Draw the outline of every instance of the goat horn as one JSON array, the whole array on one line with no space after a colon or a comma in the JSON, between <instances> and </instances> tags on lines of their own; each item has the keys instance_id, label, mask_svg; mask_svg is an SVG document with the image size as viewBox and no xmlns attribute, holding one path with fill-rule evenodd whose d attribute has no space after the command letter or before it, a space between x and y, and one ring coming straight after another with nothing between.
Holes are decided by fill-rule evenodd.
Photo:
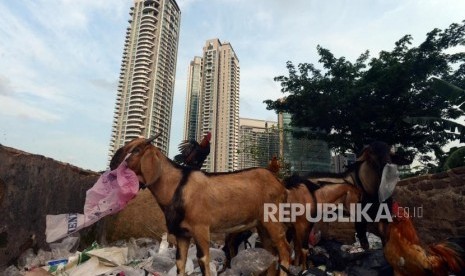
<instances>
[{"instance_id":1,"label":"goat horn","mask_svg":"<svg viewBox=\"0 0 465 276\"><path fill-rule=\"evenodd\" d=\"M151 138L146 139L146 143L148 144L150 143L160 136L162 133L157 133L159 134L149 137Z\"/></svg>"}]
</instances>

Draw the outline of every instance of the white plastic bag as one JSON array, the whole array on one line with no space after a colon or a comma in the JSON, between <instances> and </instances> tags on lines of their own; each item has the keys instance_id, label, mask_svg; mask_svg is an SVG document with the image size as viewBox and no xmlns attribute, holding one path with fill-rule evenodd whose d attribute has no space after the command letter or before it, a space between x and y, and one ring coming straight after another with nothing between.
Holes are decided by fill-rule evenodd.
<instances>
[{"instance_id":1,"label":"white plastic bag","mask_svg":"<svg viewBox=\"0 0 465 276\"><path fill-rule=\"evenodd\" d=\"M399 173L396 165L394 164L386 164L383 170L382 175L381 182L378 191L379 202L383 202L387 199L392 195L397 184L400 179L399 177Z\"/></svg>"}]
</instances>

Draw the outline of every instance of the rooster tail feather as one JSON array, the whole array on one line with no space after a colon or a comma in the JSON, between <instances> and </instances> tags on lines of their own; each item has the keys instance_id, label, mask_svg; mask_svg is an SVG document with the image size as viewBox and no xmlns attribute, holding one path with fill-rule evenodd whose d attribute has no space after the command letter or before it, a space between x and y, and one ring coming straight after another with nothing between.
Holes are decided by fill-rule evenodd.
<instances>
[{"instance_id":1,"label":"rooster tail feather","mask_svg":"<svg viewBox=\"0 0 465 276\"><path fill-rule=\"evenodd\" d=\"M450 238L443 242L430 246L431 251L440 256L446 261L449 267L450 271L451 271L459 275L465 275L465 236L461 236L463 237Z\"/></svg>"}]
</instances>

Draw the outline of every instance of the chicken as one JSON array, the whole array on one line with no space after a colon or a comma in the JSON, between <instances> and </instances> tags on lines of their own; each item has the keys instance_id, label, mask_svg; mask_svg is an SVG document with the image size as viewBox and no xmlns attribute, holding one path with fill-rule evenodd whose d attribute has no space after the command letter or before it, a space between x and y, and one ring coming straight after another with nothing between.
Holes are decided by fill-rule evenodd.
<instances>
[{"instance_id":1,"label":"chicken","mask_svg":"<svg viewBox=\"0 0 465 276\"><path fill-rule=\"evenodd\" d=\"M210 146L211 134L209 131L204 137L200 143L194 140L186 140L182 141L178 147L180 154L175 156L174 160L179 163L196 169L201 169L204 162L210 152Z\"/></svg>"},{"instance_id":2,"label":"chicken","mask_svg":"<svg viewBox=\"0 0 465 276\"><path fill-rule=\"evenodd\" d=\"M457 275L465 275L465 237L453 238L428 246L423 246L420 241L412 222L408 215L403 209L399 208L398 203L393 203L393 222L389 224L386 244L384 248L384 254L386 259L393 268L395 275L406 275L410 276L415 275L449 275L449 273L453 273Z\"/></svg>"}]
</instances>

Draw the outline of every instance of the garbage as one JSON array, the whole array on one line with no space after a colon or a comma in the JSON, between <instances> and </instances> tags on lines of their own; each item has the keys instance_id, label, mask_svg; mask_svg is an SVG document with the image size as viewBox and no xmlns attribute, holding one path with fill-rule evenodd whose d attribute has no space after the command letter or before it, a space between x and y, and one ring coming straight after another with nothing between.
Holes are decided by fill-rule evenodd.
<instances>
[{"instance_id":1,"label":"garbage","mask_svg":"<svg viewBox=\"0 0 465 276\"><path fill-rule=\"evenodd\" d=\"M154 256L159 250L160 245L159 245L158 241L148 238L142 238L138 239L130 238L129 243L127 243L128 251L128 260L131 261L138 261L146 259L151 256ZM122 247L124 246L120 246L118 247Z\"/></svg>"},{"instance_id":2,"label":"garbage","mask_svg":"<svg viewBox=\"0 0 465 276\"><path fill-rule=\"evenodd\" d=\"M267 270L271 265L275 261L277 261L277 257L273 256L270 252L262 248L251 248L239 252L231 261L231 269L237 272L242 275L257 275Z\"/></svg>"},{"instance_id":3,"label":"garbage","mask_svg":"<svg viewBox=\"0 0 465 276\"><path fill-rule=\"evenodd\" d=\"M158 254L168 254L168 250L169 244L167 240L167 233L165 233L162 235L162 239L160 243L159 250Z\"/></svg>"},{"instance_id":4,"label":"garbage","mask_svg":"<svg viewBox=\"0 0 465 276\"><path fill-rule=\"evenodd\" d=\"M19 272L21 271L15 266L13 265L8 267L4 270L2 275L5 276L18 276L23 275Z\"/></svg>"},{"instance_id":5,"label":"garbage","mask_svg":"<svg viewBox=\"0 0 465 276\"><path fill-rule=\"evenodd\" d=\"M127 167L126 161L124 161L114 170L103 173L93 187L87 191L83 214L69 213L71 214L49 215L46 216L46 241L50 243L63 238L93 224L105 216L116 213L123 209L128 203L137 193L139 189L139 183L137 175L133 171Z\"/></svg>"},{"instance_id":6,"label":"garbage","mask_svg":"<svg viewBox=\"0 0 465 276\"><path fill-rule=\"evenodd\" d=\"M29 248L22 253L18 259L18 267L24 269L31 269L40 265L38 262L37 257L32 248Z\"/></svg>"},{"instance_id":7,"label":"garbage","mask_svg":"<svg viewBox=\"0 0 465 276\"><path fill-rule=\"evenodd\" d=\"M109 248L105 248L95 249L88 252L87 251L87 255L91 256L96 257L99 259L100 263L109 266L119 266L127 263L128 248L110 247Z\"/></svg>"},{"instance_id":8,"label":"garbage","mask_svg":"<svg viewBox=\"0 0 465 276\"><path fill-rule=\"evenodd\" d=\"M383 247L381 238L372 233L368 232L367 233L367 237L370 249L375 249L373 250L382 249ZM356 242L352 245L355 247L361 247L360 244L360 243L356 235L355 236ZM356 253L358 252L353 252Z\"/></svg>"},{"instance_id":9,"label":"garbage","mask_svg":"<svg viewBox=\"0 0 465 276\"><path fill-rule=\"evenodd\" d=\"M72 255L66 258L55 258L56 254L50 251L39 250L36 255L32 250L26 250L18 261L21 267L9 266L1 275L12 276L25 275L26 269L34 269L27 272L27 276L60 275L75 276L79 275L132 276L152 275L169 276L177 274L175 253L176 249L170 246L165 235L161 243L150 238L131 239L127 241L118 241L107 247L102 247L95 242L82 252L74 251L76 239L69 237L52 246ZM310 249L309 261L314 266L303 272L299 266L289 266L290 275L378 275L374 273L390 269L381 250L371 250L358 253L348 253L355 245L345 245L333 240L322 240L318 245ZM266 271L278 259L263 248L249 248L241 251L231 261L231 268L223 271L226 261L225 253L220 249L211 246L210 251L210 265L211 275L234 276L257 275ZM196 255L197 251L195 244L190 244L188 251L186 265L186 275L192 276L202 274ZM373 235L373 241L377 242L376 236Z\"/></svg>"},{"instance_id":10,"label":"garbage","mask_svg":"<svg viewBox=\"0 0 465 276\"><path fill-rule=\"evenodd\" d=\"M54 259L66 259L70 256L76 251L79 244L79 242L80 238L78 233L76 233L71 236L69 236L65 238L60 242L52 243L48 244L51 250L53 260Z\"/></svg>"},{"instance_id":11,"label":"garbage","mask_svg":"<svg viewBox=\"0 0 465 276\"><path fill-rule=\"evenodd\" d=\"M79 265L75 266L69 270L67 270L65 275L73 276L86 275L99 275L107 273L115 270L117 268L115 267L107 266L101 263L97 257L91 257L90 259L83 263ZM59 275L63 275L61 274L56 274Z\"/></svg>"},{"instance_id":12,"label":"garbage","mask_svg":"<svg viewBox=\"0 0 465 276\"><path fill-rule=\"evenodd\" d=\"M210 248L210 255L211 265L212 263L215 267L215 270L218 271L222 271L226 262L226 256L224 251L220 249L214 248Z\"/></svg>"}]
</instances>

